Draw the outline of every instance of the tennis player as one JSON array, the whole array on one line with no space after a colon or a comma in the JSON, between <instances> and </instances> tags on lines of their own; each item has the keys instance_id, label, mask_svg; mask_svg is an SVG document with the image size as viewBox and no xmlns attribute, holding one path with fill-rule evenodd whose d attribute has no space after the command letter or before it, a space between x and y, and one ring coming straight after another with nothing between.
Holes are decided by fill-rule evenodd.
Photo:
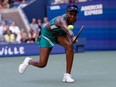
<instances>
[{"instance_id":1,"label":"tennis player","mask_svg":"<svg viewBox=\"0 0 116 87\"><path fill-rule=\"evenodd\" d=\"M65 82L74 82L74 80L71 76L71 71L73 63L74 52L73 51L73 46L72 42L74 41L76 36L72 33L74 32L70 30L68 30L68 25L74 25L74 24L77 20L78 8L75 4L69 4L67 7L66 12L67 13L60 16L58 16L54 18L48 23L46 25L42 30L41 36L38 39L37 43L39 44L40 48L40 58L38 59L33 59L29 57L25 58L25 59L22 64L19 65L19 73L24 73L28 66L31 65L41 68L44 68L47 64L49 56L50 53L52 49L55 44L58 44L64 47L66 51L66 73L65 73L62 81Z\"/></svg>"}]
</instances>

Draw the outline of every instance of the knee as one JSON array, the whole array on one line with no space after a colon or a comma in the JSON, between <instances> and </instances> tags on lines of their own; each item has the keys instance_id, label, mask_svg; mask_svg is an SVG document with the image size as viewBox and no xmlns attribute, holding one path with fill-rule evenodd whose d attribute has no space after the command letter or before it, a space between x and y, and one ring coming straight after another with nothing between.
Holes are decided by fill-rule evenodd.
<instances>
[{"instance_id":1,"label":"knee","mask_svg":"<svg viewBox=\"0 0 116 87\"><path fill-rule=\"evenodd\" d=\"M47 62L40 60L41 61L35 60L31 60L30 62L30 66L31 65L35 66L39 68L44 68L47 64Z\"/></svg>"},{"instance_id":2,"label":"knee","mask_svg":"<svg viewBox=\"0 0 116 87\"><path fill-rule=\"evenodd\" d=\"M43 65L39 66L39 68L43 68L47 66L46 65Z\"/></svg>"},{"instance_id":3,"label":"knee","mask_svg":"<svg viewBox=\"0 0 116 87\"><path fill-rule=\"evenodd\" d=\"M43 62L40 62L39 67L40 68L42 68L46 67L47 63Z\"/></svg>"}]
</instances>

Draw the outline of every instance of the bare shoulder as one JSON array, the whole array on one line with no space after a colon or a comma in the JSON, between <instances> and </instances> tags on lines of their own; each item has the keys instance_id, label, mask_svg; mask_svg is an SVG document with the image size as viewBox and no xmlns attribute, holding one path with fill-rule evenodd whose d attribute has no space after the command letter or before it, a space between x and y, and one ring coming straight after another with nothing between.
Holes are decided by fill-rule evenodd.
<instances>
[{"instance_id":1,"label":"bare shoulder","mask_svg":"<svg viewBox=\"0 0 116 87\"><path fill-rule=\"evenodd\" d=\"M56 20L57 24L58 23L66 22L66 21L63 16L58 16Z\"/></svg>"}]
</instances>

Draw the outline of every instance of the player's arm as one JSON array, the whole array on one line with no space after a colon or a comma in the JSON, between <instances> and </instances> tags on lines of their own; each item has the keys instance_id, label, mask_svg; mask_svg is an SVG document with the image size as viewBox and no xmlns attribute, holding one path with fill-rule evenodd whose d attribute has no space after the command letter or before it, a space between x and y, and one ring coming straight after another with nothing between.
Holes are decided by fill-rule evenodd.
<instances>
[{"instance_id":1,"label":"player's arm","mask_svg":"<svg viewBox=\"0 0 116 87\"><path fill-rule=\"evenodd\" d=\"M57 27L58 26L61 27L61 28L64 32L68 34L68 36L72 38L73 36L74 38L74 35L72 31L67 29L69 28L68 27L65 19L63 19L65 18L61 16L57 18L55 23Z\"/></svg>"}]
</instances>

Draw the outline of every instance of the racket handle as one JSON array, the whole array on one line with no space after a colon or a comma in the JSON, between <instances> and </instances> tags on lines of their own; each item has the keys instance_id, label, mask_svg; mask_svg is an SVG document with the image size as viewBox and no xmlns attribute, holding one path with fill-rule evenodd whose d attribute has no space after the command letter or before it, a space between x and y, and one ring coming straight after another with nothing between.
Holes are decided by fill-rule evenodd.
<instances>
[{"instance_id":1,"label":"racket handle","mask_svg":"<svg viewBox=\"0 0 116 87\"><path fill-rule=\"evenodd\" d=\"M78 37L79 37L81 32L82 32L84 25L82 25L76 36L75 40L73 41L73 45L75 43Z\"/></svg>"}]
</instances>

